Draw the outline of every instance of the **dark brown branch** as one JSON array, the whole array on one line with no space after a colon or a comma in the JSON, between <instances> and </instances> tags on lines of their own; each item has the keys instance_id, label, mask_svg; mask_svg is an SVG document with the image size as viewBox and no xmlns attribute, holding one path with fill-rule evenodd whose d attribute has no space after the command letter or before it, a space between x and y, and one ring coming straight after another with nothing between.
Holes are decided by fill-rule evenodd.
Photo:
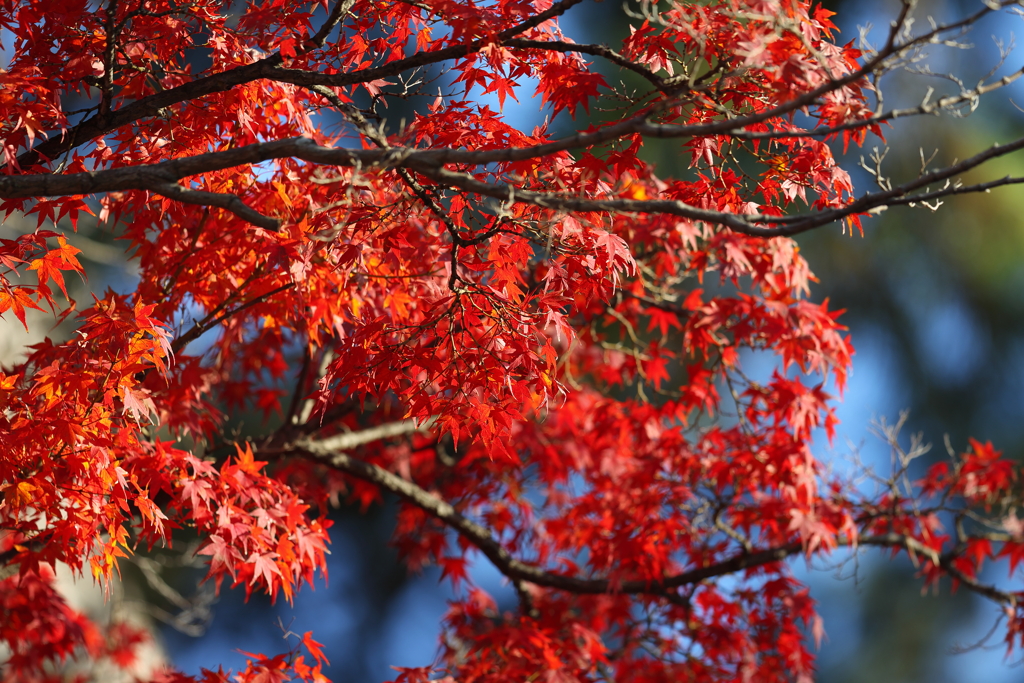
<instances>
[{"instance_id":1,"label":"dark brown branch","mask_svg":"<svg viewBox=\"0 0 1024 683\"><path fill-rule=\"evenodd\" d=\"M307 345L303 350L302 361L287 412L282 426L286 428L292 426L296 420L301 400L305 394L312 362L312 358L309 347Z\"/></svg>"},{"instance_id":2,"label":"dark brown branch","mask_svg":"<svg viewBox=\"0 0 1024 683\"><path fill-rule=\"evenodd\" d=\"M595 146L634 134L655 138L677 138L729 134L815 104L821 96L855 83L880 68L886 59L918 45L928 43L936 36L974 22L994 10L986 8L966 20L939 27L896 46L890 44L858 69L838 78L830 80L818 87L773 108L758 113L694 125L654 124L648 121L650 114L644 113L604 127L592 132L581 132L553 142L526 148L509 148L505 150L486 150L475 152L451 149L436 151L438 161L442 163L479 164L520 161L570 150ZM1016 2L1004 2L1010 6Z\"/></svg>"},{"instance_id":3,"label":"dark brown branch","mask_svg":"<svg viewBox=\"0 0 1024 683\"><path fill-rule=\"evenodd\" d=\"M635 134L651 137L690 137L720 134L750 136L744 128L814 103L821 95L848 85L882 67L889 57L937 38L940 34L970 25L992 9L986 8L962 21L937 28L895 46L895 39L906 17L896 22L885 47L857 70L772 109L756 114L691 126L650 123L646 113L593 131L532 147L474 151L459 149L415 150L396 148L385 150L331 150L300 139L282 140L150 165L62 176L47 174L0 177L0 198L84 194L129 189L147 189L181 201L224 208L252 223L271 230L278 226L278 220L261 214L236 197L192 190L177 184L181 178L213 170L289 156L316 163L409 168L462 189L501 199L511 198L518 191L518 201L560 210L625 211L639 213L665 213L721 225L749 234L763 236L792 235L824 225L847 216L896 203L911 203L924 200L906 195L937 179L937 171L887 192L865 195L847 207L800 216L739 216L699 209L679 202L620 200L593 200L520 190L504 184L489 185L442 168L451 163L475 165L526 160L576 148L587 148ZM58 152L101 133L176 102L216 92L256 78L271 78L319 90L392 75L407 69L462 56L482 47L482 43L416 54L378 67L345 74L327 74L280 68L280 57L276 56L148 97L109 115L97 116L70 130L64 138L46 141L27 154ZM514 36L566 10L581 0L563 0L540 14L498 34L499 41L515 41ZM577 46L583 51L601 55L620 63L629 61L600 46ZM936 107L953 106L973 92L938 101ZM346 11L342 1L325 24L337 23ZM536 50L545 41L518 41L518 45ZM551 49L567 49L571 44L551 41ZM961 164L944 170L961 173ZM34 161L22 154L22 166ZM923 104L917 110L927 114L929 105ZM985 88L1001 87L1006 78ZM850 125L870 125L871 120Z\"/></svg>"},{"instance_id":4,"label":"dark brown branch","mask_svg":"<svg viewBox=\"0 0 1024 683\"><path fill-rule=\"evenodd\" d=\"M355 0L337 0L330 14L323 25L314 36L310 38L306 45L307 49L313 49L322 48L331 32L345 17L349 12L355 3Z\"/></svg>"},{"instance_id":5,"label":"dark brown branch","mask_svg":"<svg viewBox=\"0 0 1024 683\"><path fill-rule=\"evenodd\" d=\"M648 81L658 89L664 91L669 87L669 81L661 77L646 67L627 58L604 45L582 44L571 43L563 41L545 41L522 39L511 39L503 43L504 47L561 52L572 52L601 57L613 63L622 68L635 72Z\"/></svg>"},{"instance_id":6,"label":"dark brown branch","mask_svg":"<svg viewBox=\"0 0 1024 683\"><path fill-rule=\"evenodd\" d=\"M374 164L383 154L339 150L325 156L326 148L321 148L307 138L289 138L287 139L239 147L233 149L149 164L64 175L44 174L0 176L0 198L19 198L80 195L127 190L148 190L167 183L175 183L183 178L218 170L292 156L306 160L337 165Z\"/></svg>"},{"instance_id":7,"label":"dark brown branch","mask_svg":"<svg viewBox=\"0 0 1024 683\"><path fill-rule=\"evenodd\" d=\"M280 221L260 213L243 202L237 195L193 190L184 187L177 183L157 183L145 188L165 197L184 203L202 206L212 206L222 208L233 213L245 221L268 230L276 231L280 226Z\"/></svg>"},{"instance_id":8,"label":"dark brown branch","mask_svg":"<svg viewBox=\"0 0 1024 683\"><path fill-rule=\"evenodd\" d=\"M1003 145L994 145L987 150L955 164L923 174L913 180L886 191L865 194L841 209L833 209L810 215L781 217L771 222L787 225L779 228L781 234L797 234L846 217L854 214L863 213L882 207L928 201L945 196L973 191L987 191L987 187L983 185L957 188L953 185L936 191L911 194L930 185L952 179L988 161L1024 148L1024 137ZM1007 184L1007 178L992 185Z\"/></svg>"},{"instance_id":9,"label":"dark brown branch","mask_svg":"<svg viewBox=\"0 0 1024 683\"><path fill-rule=\"evenodd\" d=\"M142 119L158 115L161 110L177 104L228 90L240 85L261 79L274 80L307 87L315 85L342 87L395 76L411 69L460 58L482 49L486 45L482 41L469 45L453 46L431 52L423 52L376 67L367 68L348 73L328 74L281 67L283 61L280 54L276 53L251 64L201 78L181 86L163 91L136 101L114 112L95 116L36 146L18 157L17 163L20 168L29 168L47 159L53 159L77 145ZM497 42L504 41L562 14L583 0L560 0L548 9L498 34Z\"/></svg>"},{"instance_id":10,"label":"dark brown branch","mask_svg":"<svg viewBox=\"0 0 1024 683\"><path fill-rule=\"evenodd\" d=\"M276 229L277 221L261 214L229 196L186 189L176 184L179 179L212 171L289 156L312 163L345 166L409 168L441 184L485 196L562 211L587 211L647 214L660 213L724 226L745 234L768 237L795 235L845 218L892 205L929 201L949 195L985 190L1017 181L1011 178L968 187L951 187L914 194L930 185L955 178L985 162L1024 148L1024 137L992 148L960 162L925 174L889 190L868 193L842 208L789 216L741 215L702 209L674 200L594 199L521 189L506 183L486 183L466 174L443 169L444 163L487 163L504 160L512 150L467 151L463 150L421 150L398 147L368 150L323 147L306 138L291 138L153 164L66 175L39 174L22 176L0 176L0 198L21 198L59 195L63 196L125 190L146 190L198 204L221 206L258 225ZM517 150L539 156L547 154L547 145Z\"/></svg>"},{"instance_id":11,"label":"dark brown branch","mask_svg":"<svg viewBox=\"0 0 1024 683\"><path fill-rule=\"evenodd\" d=\"M478 194L506 201L510 200L556 210L651 214L658 213L723 225L744 234L765 237L797 235L856 214L864 214L884 207L925 202L951 195L986 191L994 187L1022 182L1014 178L1005 178L987 183L963 187L951 186L930 192L913 193L934 184L952 179L990 160L1024 148L1024 137L1003 145L998 145L956 164L924 174L913 180L888 190L865 194L842 208L825 210L814 213L787 216L741 215L705 210L674 200L590 199L551 193L537 192L514 187L505 183L485 183L467 174L441 169L417 169L435 181Z\"/></svg>"},{"instance_id":12,"label":"dark brown branch","mask_svg":"<svg viewBox=\"0 0 1024 683\"><path fill-rule=\"evenodd\" d=\"M26 168L56 157L77 145L140 119L157 115L160 110L182 102L229 90L238 85L264 78L306 87L317 85L339 87L395 76L407 70L463 57L482 48L483 42L467 46L454 46L431 52L422 52L384 65L341 74L330 74L281 67L282 57L275 54L252 64L216 74L149 96L103 116L97 115L42 143L18 157L18 167ZM663 127L648 123L641 117L630 119L589 134L581 134L538 148L527 148L543 155L578 147L591 146L637 132L655 137L682 137L728 133L813 104L820 96L851 84L875 71L890 57L918 45L927 43L938 35L969 25L994 10L986 8L962 21L939 27L899 45L894 44L895 30L884 48L860 68L838 79L834 79L799 97L762 113L695 126ZM501 43L564 12L583 0L562 0L547 10L498 34L497 42ZM524 150L511 150L506 158L485 160L463 159L462 163L486 163L530 158L532 154L521 155ZM644 122L643 130L632 128Z\"/></svg>"},{"instance_id":13,"label":"dark brown branch","mask_svg":"<svg viewBox=\"0 0 1024 683\"><path fill-rule=\"evenodd\" d=\"M937 190L891 200L886 204L889 206L923 204L955 195L985 193L992 189L1005 186L1024 183L1024 177L1007 176L1002 178L972 185L954 185Z\"/></svg>"},{"instance_id":14,"label":"dark brown branch","mask_svg":"<svg viewBox=\"0 0 1024 683\"><path fill-rule=\"evenodd\" d=\"M451 218L420 183L414 177L406 168L398 168L397 172L403 182L424 205L443 223L453 239L451 254L451 271L449 277L449 289L454 292L458 278L458 248L462 246L457 228ZM391 150L392 147L382 131L374 127L356 107L343 101L326 86L312 86L311 89L325 98L356 127L360 134L371 141L381 150Z\"/></svg>"},{"instance_id":15,"label":"dark brown branch","mask_svg":"<svg viewBox=\"0 0 1024 683\"><path fill-rule=\"evenodd\" d=\"M503 201L527 204L560 211L583 211L629 213L656 213L673 215L692 220L723 225L741 233L762 236L774 236L783 234L780 229L759 226L748 221L763 218L759 216L745 217L734 214L703 209L675 200L588 199L555 193L539 192L521 189L505 183L488 184L464 173L457 173L440 168L431 170L417 169L423 174L442 184L456 187L480 195L492 197Z\"/></svg>"},{"instance_id":16,"label":"dark brown branch","mask_svg":"<svg viewBox=\"0 0 1024 683\"><path fill-rule=\"evenodd\" d=\"M176 338L171 346L172 352L177 353L191 342L198 338L208 330L212 329L225 320L255 305L267 300L276 294L294 287L294 283L287 283L247 301L232 309L221 312L225 305L223 304L209 314L201 321L192 326L189 330Z\"/></svg>"},{"instance_id":17,"label":"dark brown branch","mask_svg":"<svg viewBox=\"0 0 1024 683\"><path fill-rule=\"evenodd\" d=\"M237 86L262 78L267 71L282 61L278 53L257 62L196 80L181 86L161 91L101 116L96 115L70 128L61 135L52 137L20 155L17 160L19 168L29 168L45 161L54 159L78 145L142 119L157 116L161 110L186 101L196 100L208 95L229 90Z\"/></svg>"},{"instance_id":18,"label":"dark brown branch","mask_svg":"<svg viewBox=\"0 0 1024 683\"><path fill-rule=\"evenodd\" d=\"M14 176L0 175L0 199L81 195L128 190L146 190L180 201L197 205L221 207L234 213L244 220L269 230L275 230L281 225L277 219L263 215L247 205L238 196L189 189L177 183L180 179L218 170L292 156L307 161L343 166L370 165L380 162L384 155L378 153L320 147L307 138L291 138L157 163L66 175L42 174Z\"/></svg>"},{"instance_id":19,"label":"dark brown branch","mask_svg":"<svg viewBox=\"0 0 1024 683\"><path fill-rule=\"evenodd\" d=\"M415 484L381 467L349 455L343 451L376 441L428 429L429 425L411 419L323 439L303 439L283 448L273 448L262 452L273 454L305 454L332 467L384 488L420 508L456 531L485 555L501 573L514 582L524 582L579 594L599 594L608 593L664 595L671 590L756 567L776 563L806 551L802 543L794 542L770 548L741 553L708 565L659 579L631 580L585 579L553 573L516 559L494 537L490 530L462 515L449 503ZM837 539L839 547L871 546L903 549L910 553L925 556L971 590L1003 604L1016 604L1017 597L963 575L953 564L956 554L951 552L941 556L912 538L901 534L887 533L851 539Z\"/></svg>"},{"instance_id":20,"label":"dark brown branch","mask_svg":"<svg viewBox=\"0 0 1024 683\"><path fill-rule=\"evenodd\" d=\"M901 118L925 115L937 115L944 111L948 111L958 106L975 101L982 96L1011 84L1024 75L1024 67L995 81L958 94L943 97L933 102L924 101L917 106L891 110L866 118L831 127L816 128L804 131L766 131L762 132L734 131L727 133L730 137L743 140L778 139L786 139L820 137L827 137L841 132L863 128Z\"/></svg>"},{"instance_id":21,"label":"dark brown branch","mask_svg":"<svg viewBox=\"0 0 1024 683\"><path fill-rule=\"evenodd\" d=\"M305 87L316 85L342 87L398 75L408 70L462 58L479 51L489 43L482 41L478 41L468 45L456 45L428 52L420 52L405 58L393 61L379 67L372 67L349 73L330 74L299 69L274 68L266 77L278 81ZM494 43L500 44L551 19L563 14L583 0L559 0L548 9L496 34Z\"/></svg>"}]
</instances>

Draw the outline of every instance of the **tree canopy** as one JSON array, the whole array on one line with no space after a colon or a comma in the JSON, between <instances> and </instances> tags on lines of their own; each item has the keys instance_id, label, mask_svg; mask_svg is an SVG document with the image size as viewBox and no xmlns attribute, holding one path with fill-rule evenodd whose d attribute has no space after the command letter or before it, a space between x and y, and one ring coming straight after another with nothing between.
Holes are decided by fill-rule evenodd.
<instances>
[{"instance_id":1,"label":"tree canopy","mask_svg":"<svg viewBox=\"0 0 1024 683\"><path fill-rule=\"evenodd\" d=\"M9 649L3 676L14 681L63 680L68 659L129 665L141 637L129 627L102 628L68 606L52 582L58 562L109 582L125 557L188 532L199 536L210 583L289 599L326 566L330 506L345 498L366 508L391 495L401 500L393 540L410 568L435 564L456 589L436 665L399 671L398 681L505 682L810 681L822 625L808 588L795 578L786 559L826 557L838 548L877 548L912 558L926 587L947 579L998 604L1011 649L1024 638L1023 593L989 582L982 570L994 563L1013 576L1024 555L1019 468L988 443L974 440L922 472L913 462L925 449L886 432L896 455L892 472L831 470L814 449L831 439L854 348L837 310L809 298L813 275L792 236L814 229L843 229L854 238L871 215L895 206L937 207L943 198L1022 182L1013 176L967 183L962 175L1024 146L1022 137L945 164L922 157L918 173L894 178L879 152L861 163L875 189L856 190L841 156L913 116L963 113L1022 74L995 71L973 85L955 76L913 106L886 107L883 78L896 71L918 72L929 46L954 46L978 20L1018 3L994 1L950 24L914 22L914 2L903 0L882 45L839 43L829 10L802 0L721 0L630 3L631 31L620 46L576 43L557 22L581 0L230 2L210 0L5 0L0 7L7 62L0 71L1 209L36 219L37 229L0 242L0 313L28 327L31 308L73 323L69 338L42 341L0 373L0 639ZM67 234L86 213L123 241L139 269L134 288L76 301L65 278L87 275ZM308 632L286 653L253 654L239 681L324 680L322 648ZM518 610L502 613L467 571L480 554L516 588ZM549 115L544 124L524 132L502 113L508 101L532 99ZM644 153L653 144L669 145L690 164L677 178L659 175ZM263 411L263 433L242 439L226 426L229 413L245 408ZM763 378L744 371L758 355L774 359ZM229 680L213 661L201 681ZM162 681L195 680L168 670Z\"/></svg>"}]
</instances>

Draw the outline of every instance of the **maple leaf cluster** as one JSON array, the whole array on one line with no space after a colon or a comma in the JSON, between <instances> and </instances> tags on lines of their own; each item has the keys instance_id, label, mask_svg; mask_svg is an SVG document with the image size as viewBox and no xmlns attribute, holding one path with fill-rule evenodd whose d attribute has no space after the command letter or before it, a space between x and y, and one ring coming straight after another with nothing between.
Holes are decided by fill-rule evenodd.
<instances>
[{"instance_id":1,"label":"maple leaf cluster","mask_svg":"<svg viewBox=\"0 0 1024 683\"><path fill-rule=\"evenodd\" d=\"M840 220L852 231L871 210L933 198L933 184L1024 145L1019 140L880 192L858 195L835 155L897 117L956 106L976 92L893 113L872 105L878 74L966 23L910 34L906 7L885 46L868 54L837 42L831 13L804 0L719 0L641 5L620 48L573 42L556 20L582 0L261 2L240 6L213 0L34 0L0 4L0 26L14 41L0 77L0 209L37 219L37 230L0 242L0 311L27 327L30 308L75 322L68 340L40 342L0 375L0 640L10 650L2 675L12 681L57 680L70 658L130 662L139 635L103 631L67 606L52 584L57 562L107 582L137 550L172 542L178 529L199 535L208 580L291 598L325 568L329 505L345 497L366 507L391 494L401 500L393 541L411 568L434 562L459 591L444 619L442 655L435 667L400 670L399 681L772 681L811 680L822 626L807 588L794 578L785 559L877 545L914 557L926 582L945 576L1006 606L1011 647L1024 640L1020 595L981 583L984 564L1004 560L1012 574L1024 556L1017 469L988 444L972 442L968 451L911 482L911 453L875 496L828 472L813 452L814 439L831 439L853 349L837 310L807 298L813 276L791 235ZM66 277L86 274L68 232L85 212L117 233L139 267L135 290L76 301ZM325 680L321 647L308 633L288 654L253 654L237 681ZM468 572L478 552L515 586L520 608L503 614ZM686 177L660 177L641 152L658 137L691 161ZM548 123L524 133L502 117L505 103L533 97L550 116ZM226 430L227 415L246 408L264 412L264 431L237 444ZM382 115L389 102L411 102L413 118L390 128ZM774 359L775 369L758 381L741 367L755 353ZM229 680L211 669L197 679L167 670L161 681Z\"/></svg>"}]
</instances>

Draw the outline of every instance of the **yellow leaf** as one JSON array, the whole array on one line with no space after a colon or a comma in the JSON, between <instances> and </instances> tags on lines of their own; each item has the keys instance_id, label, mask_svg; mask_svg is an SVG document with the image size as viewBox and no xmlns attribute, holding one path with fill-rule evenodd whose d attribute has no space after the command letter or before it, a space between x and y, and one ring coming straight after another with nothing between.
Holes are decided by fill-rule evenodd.
<instances>
[{"instance_id":1,"label":"yellow leaf","mask_svg":"<svg viewBox=\"0 0 1024 683\"><path fill-rule=\"evenodd\" d=\"M19 508L31 503L32 499L32 492L38 488L28 482L22 481L7 487L4 491L4 497L7 504L14 508Z\"/></svg>"}]
</instances>

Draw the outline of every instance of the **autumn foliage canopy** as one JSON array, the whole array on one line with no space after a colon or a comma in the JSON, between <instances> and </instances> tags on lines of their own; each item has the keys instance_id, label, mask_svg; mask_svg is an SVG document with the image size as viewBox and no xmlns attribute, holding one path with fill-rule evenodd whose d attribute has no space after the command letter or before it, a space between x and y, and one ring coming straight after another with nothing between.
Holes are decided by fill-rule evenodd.
<instances>
[{"instance_id":1,"label":"autumn foliage canopy","mask_svg":"<svg viewBox=\"0 0 1024 683\"><path fill-rule=\"evenodd\" d=\"M958 455L915 475L906 456L868 488L826 468L815 452L828 445L854 349L837 310L808 296L813 276L791 236L821 226L856 234L872 211L974 189L954 183L963 171L1024 146L1019 140L901 181L881 177L875 191L856 189L836 158L904 116L952 110L1010 81L1004 77L897 112L883 108L877 80L924 47L955 35L999 3L953 25L910 24L907 2L881 46L840 42L829 12L804 0L678 0L629 4L631 32L618 46L576 43L557 22L583 0L327 0L316 2L193 0L2 0L0 22L7 60L0 72L0 209L27 215L36 229L0 242L0 314L19 326L35 308L72 324L73 334L34 345L0 373L0 631L5 681L60 680L67 660L131 662L137 635L100 627L69 607L52 582L58 563L107 582L128 557L187 533L200 538L210 583L289 599L325 568L331 503L400 500L393 542L411 568L437 564L455 588L436 666L399 671L402 680L658 683L811 680L822 626L807 588L793 576L786 558L825 557L842 547L876 547L914 559L923 582L972 589L1000 604L1011 649L1024 637L1021 596L984 583L981 569L993 562L1014 573L1024 556L1018 470L989 445L973 441ZM118 238L139 268L135 289L70 301L69 279L89 276L67 234L89 213ZM203 681L326 680L316 635L305 634L288 653L253 654L246 670L228 674L211 662ZM466 571L470 561L490 561L517 591L518 610L502 612ZM509 102L532 100L549 116L545 125L522 131L502 115ZM689 172L661 177L643 155L655 143L686 157ZM225 428L227 417L244 409L263 411L264 432L244 439ZM743 365L768 358L775 370L751 377ZM163 681L193 680L166 670Z\"/></svg>"}]
</instances>

